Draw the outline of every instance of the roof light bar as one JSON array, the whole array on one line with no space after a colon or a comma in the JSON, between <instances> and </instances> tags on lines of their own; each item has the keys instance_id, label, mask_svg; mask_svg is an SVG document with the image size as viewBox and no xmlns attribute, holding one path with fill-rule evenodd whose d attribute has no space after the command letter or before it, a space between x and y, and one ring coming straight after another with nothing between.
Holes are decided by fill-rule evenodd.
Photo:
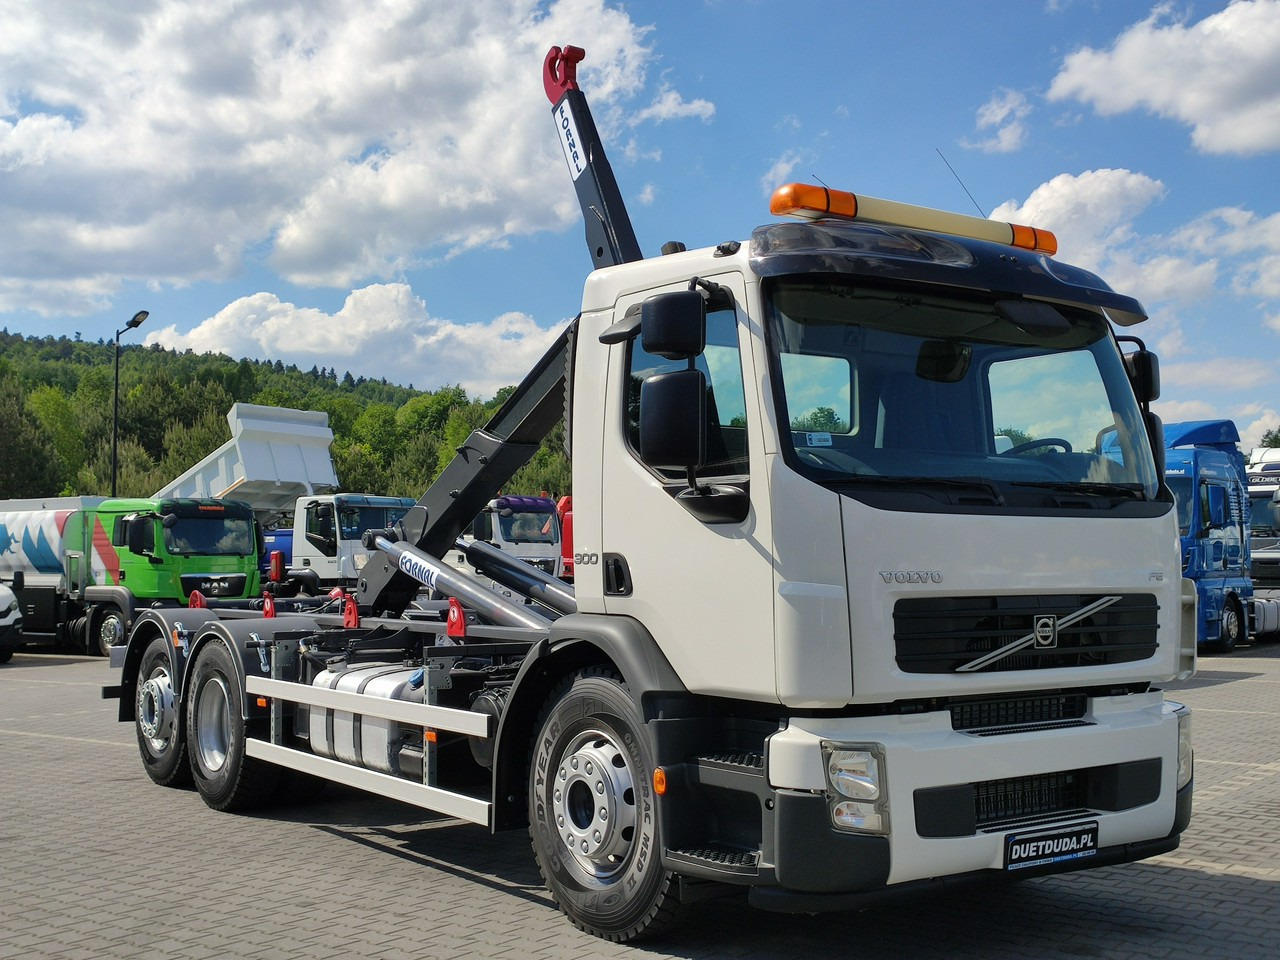
<instances>
[{"instance_id":1,"label":"roof light bar","mask_svg":"<svg viewBox=\"0 0 1280 960\"><path fill-rule=\"evenodd\" d=\"M1054 233L1032 227L954 213L830 189L819 185L793 183L779 187L771 197L770 213L809 219L831 218L889 224L980 239L1009 245L1053 256L1059 247Z\"/></svg>"}]
</instances>

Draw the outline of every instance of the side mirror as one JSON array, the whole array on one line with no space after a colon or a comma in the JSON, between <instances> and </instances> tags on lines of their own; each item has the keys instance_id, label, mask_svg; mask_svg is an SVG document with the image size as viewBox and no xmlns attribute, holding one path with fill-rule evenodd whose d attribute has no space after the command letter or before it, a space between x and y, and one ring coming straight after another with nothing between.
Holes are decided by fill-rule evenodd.
<instances>
[{"instance_id":1,"label":"side mirror","mask_svg":"<svg viewBox=\"0 0 1280 960\"><path fill-rule=\"evenodd\" d=\"M1145 404L1160 398L1160 380L1158 359L1155 354L1145 349L1139 349L1133 353L1124 356L1124 365L1138 401Z\"/></svg>"},{"instance_id":2,"label":"side mirror","mask_svg":"<svg viewBox=\"0 0 1280 960\"><path fill-rule=\"evenodd\" d=\"M137 555L151 555L154 551L154 533L152 525L149 519L137 516L128 522L126 532L126 544L129 551Z\"/></svg>"},{"instance_id":3,"label":"side mirror","mask_svg":"<svg viewBox=\"0 0 1280 960\"><path fill-rule=\"evenodd\" d=\"M641 343L646 353L672 360L689 359L703 353L706 340L706 318L705 299L696 289L658 294L644 301L641 308Z\"/></svg>"},{"instance_id":4,"label":"side mirror","mask_svg":"<svg viewBox=\"0 0 1280 960\"><path fill-rule=\"evenodd\" d=\"M1147 433L1155 464L1157 477L1164 478L1167 460L1162 421L1159 415L1147 410L1142 412L1143 423Z\"/></svg>"},{"instance_id":5,"label":"side mirror","mask_svg":"<svg viewBox=\"0 0 1280 960\"><path fill-rule=\"evenodd\" d=\"M19 592L23 590L25 586L25 576L24 571L20 570L13 571L11 584L14 592Z\"/></svg>"},{"instance_id":6,"label":"side mirror","mask_svg":"<svg viewBox=\"0 0 1280 960\"><path fill-rule=\"evenodd\" d=\"M706 460L706 380L701 370L689 369L656 374L645 379L641 386L639 424L639 455L644 463L657 469L678 469L692 471L701 466Z\"/></svg>"}]
</instances>

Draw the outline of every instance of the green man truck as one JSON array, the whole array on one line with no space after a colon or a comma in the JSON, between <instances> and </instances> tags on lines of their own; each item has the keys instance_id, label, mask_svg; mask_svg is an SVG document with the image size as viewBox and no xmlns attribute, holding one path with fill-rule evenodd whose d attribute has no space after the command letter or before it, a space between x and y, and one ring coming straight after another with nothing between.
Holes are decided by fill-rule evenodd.
<instances>
[{"instance_id":1,"label":"green man truck","mask_svg":"<svg viewBox=\"0 0 1280 960\"><path fill-rule=\"evenodd\" d=\"M24 617L24 635L28 641L51 636L58 642L106 656L111 647L123 643L139 611L148 607L184 605L192 590L217 598L246 598L259 594L258 539L252 510L244 503L220 500L76 497L0 501L0 578L22 574L22 587L15 591Z\"/></svg>"}]
</instances>

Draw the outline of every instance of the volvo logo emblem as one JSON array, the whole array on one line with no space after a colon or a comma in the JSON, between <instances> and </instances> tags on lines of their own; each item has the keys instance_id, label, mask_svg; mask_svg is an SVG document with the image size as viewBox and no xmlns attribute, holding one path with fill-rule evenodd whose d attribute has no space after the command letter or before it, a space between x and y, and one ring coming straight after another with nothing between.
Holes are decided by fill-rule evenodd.
<instances>
[{"instance_id":1,"label":"volvo logo emblem","mask_svg":"<svg viewBox=\"0 0 1280 960\"><path fill-rule=\"evenodd\" d=\"M1033 635L1036 648L1056 648L1058 639L1058 620L1056 615L1043 615L1034 618L1033 627Z\"/></svg>"}]
</instances>

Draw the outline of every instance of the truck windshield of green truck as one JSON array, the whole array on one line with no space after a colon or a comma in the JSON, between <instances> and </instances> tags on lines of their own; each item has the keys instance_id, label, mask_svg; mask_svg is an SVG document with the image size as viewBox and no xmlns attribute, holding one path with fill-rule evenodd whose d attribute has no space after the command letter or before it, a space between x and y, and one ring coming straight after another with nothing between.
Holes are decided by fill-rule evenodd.
<instances>
[{"instance_id":1,"label":"truck windshield of green truck","mask_svg":"<svg viewBox=\"0 0 1280 960\"><path fill-rule=\"evenodd\" d=\"M257 553L252 519L226 516L220 511L198 507L191 510L181 510L174 515L175 519L162 524L165 549L170 555L191 556L249 556Z\"/></svg>"}]
</instances>

